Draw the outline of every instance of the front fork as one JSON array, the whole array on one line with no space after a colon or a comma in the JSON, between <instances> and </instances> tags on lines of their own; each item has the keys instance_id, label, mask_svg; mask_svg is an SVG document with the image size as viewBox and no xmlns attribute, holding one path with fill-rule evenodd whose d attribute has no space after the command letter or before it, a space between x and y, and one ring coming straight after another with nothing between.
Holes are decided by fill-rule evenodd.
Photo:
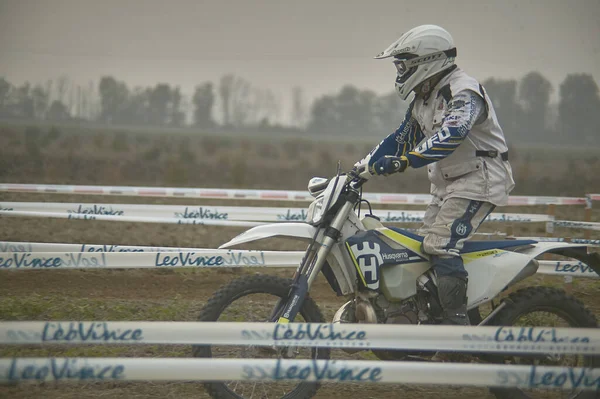
<instances>
[{"instance_id":1,"label":"front fork","mask_svg":"<svg viewBox=\"0 0 600 399\"><path fill-rule=\"evenodd\" d=\"M329 254L341 235L341 229L348 218L349 213L353 211L354 203L350 198L339 210L328 227L324 228L322 241L317 243L317 236L314 241L294 276L293 282L287 297L279 301L273 313L271 320L280 323L292 323L300 310L310 288L324 265ZM319 248L315 250L311 249L315 245L319 245Z\"/></svg>"}]
</instances>

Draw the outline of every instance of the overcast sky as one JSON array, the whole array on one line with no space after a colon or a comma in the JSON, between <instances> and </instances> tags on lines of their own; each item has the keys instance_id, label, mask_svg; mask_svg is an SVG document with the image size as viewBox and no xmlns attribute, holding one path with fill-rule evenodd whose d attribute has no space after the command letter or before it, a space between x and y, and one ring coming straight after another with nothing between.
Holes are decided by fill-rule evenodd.
<instances>
[{"instance_id":1,"label":"overcast sky","mask_svg":"<svg viewBox=\"0 0 600 399\"><path fill-rule=\"evenodd\" d=\"M191 93L196 84L209 80L215 82L225 73L234 73L259 86L271 89L287 100L294 85L302 86L309 97L334 92L347 83L385 93L392 91L395 72L389 61L372 59L407 30L417 25L428 23L441 25L453 35L458 51L457 64L481 81L488 77L519 78L531 70L541 71L556 87L568 73L579 72L591 73L600 84L600 0L417 0L413 1L393 0L238 0L0 0L0 74L17 85L25 81L40 82L65 74L79 84L96 83L101 75L111 74L133 86L165 82L181 86L184 92Z\"/></svg>"}]
</instances>

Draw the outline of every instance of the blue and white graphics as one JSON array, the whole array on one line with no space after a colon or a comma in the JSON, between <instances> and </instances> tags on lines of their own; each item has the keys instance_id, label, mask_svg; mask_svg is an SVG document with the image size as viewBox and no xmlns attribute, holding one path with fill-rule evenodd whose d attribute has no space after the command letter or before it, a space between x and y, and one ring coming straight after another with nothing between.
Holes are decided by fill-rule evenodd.
<instances>
[{"instance_id":1,"label":"blue and white graphics","mask_svg":"<svg viewBox=\"0 0 600 399\"><path fill-rule=\"evenodd\" d=\"M380 238L380 233L372 230L361 232L349 238L346 243L361 279L367 288L377 290L380 284L380 268L384 266L416 262L425 260L413 251L403 247L397 248L393 248Z\"/></svg>"}]
</instances>

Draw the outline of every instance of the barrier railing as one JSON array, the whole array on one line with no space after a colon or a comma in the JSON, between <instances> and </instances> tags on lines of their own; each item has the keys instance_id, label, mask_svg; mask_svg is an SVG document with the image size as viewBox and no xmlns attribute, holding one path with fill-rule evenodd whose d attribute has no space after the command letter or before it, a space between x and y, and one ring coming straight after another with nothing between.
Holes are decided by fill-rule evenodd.
<instances>
[{"instance_id":1,"label":"barrier railing","mask_svg":"<svg viewBox=\"0 0 600 399\"><path fill-rule=\"evenodd\" d=\"M582 328L462 326L408 325L296 323L285 324L269 323L227 322L225 329L223 322L157 322L147 321L135 322L97 321L9 321L0 323L0 344L136 344L248 345L273 347L304 346L338 348L443 351L544 354L600 354L600 329Z\"/></svg>"},{"instance_id":2,"label":"barrier railing","mask_svg":"<svg viewBox=\"0 0 600 399\"><path fill-rule=\"evenodd\" d=\"M596 245L600 245L600 239L573 238L567 237L568 238L560 237L510 237L517 239L529 239L541 242L566 242L579 244Z\"/></svg>"},{"instance_id":3,"label":"barrier railing","mask_svg":"<svg viewBox=\"0 0 600 399\"><path fill-rule=\"evenodd\" d=\"M600 391L600 369L539 366L453 363L398 362L352 360L303 360L163 358L14 358L0 360L0 383L14 383L24 381L87 381L93 380L110 381L223 381L279 381L283 380L333 382L415 384L516 388L525 388Z\"/></svg>"},{"instance_id":4,"label":"barrier railing","mask_svg":"<svg viewBox=\"0 0 600 399\"><path fill-rule=\"evenodd\" d=\"M307 346L362 349L384 348L410 350L451 350L465 352L488 352L510 354L574 354L595 355L600 353L600 329L529 328L525 327L477 327L447 326L442 330L437 326L338 324L227 323L227 328L223 328L223 323L185 322L57 322L0 322L0 344L195 344L214 345ZM13 383L28 381L87 381L91 380L132 381L184 380L225 381L237 380L257 381L301 380L306 381L397 383L565 389L600 391L600 369L489 364L323 360L155 358L2 358L0 362L0 383Z\"/></svg>"},{"instance_id":5,"label":"barrier railing","mask_svg":"<svg viewBox=\"0 0 600 399\"><path fill-rule=\"evenodd\" d=\"M252 227L265 224L265 222L221 220L190 219L176 218L161 218L137 216L98 215L74 214L66 214L50 212L10 211L0 210L0 216L21 217L56 218L60 219L81 220L111 221L122 222L153 223L176 224L189 224L196 225L242 227Z\"/></svg>"},{"instance_id":6,"label":"barrier railing","mask_svg":"<svg viewBox=\"0 0 600 399\"><path fill-rule=\"evenodd\" d=\"M261 208L190 206L103 204L68 204L5 203L0 204L0 215L11 216L52 217L62 218L66 212L69 219L85 219L118 221L252 227L251 221L260 222L303 220L306 216L306 211L301 208ZM155 187L53 185L29 184L0 184L0 192L58 193L67 194L172 197L216 199L238 199L292 201L310 201L314 199L305 191L281 190L213 189ZM584 197L521 196L513 196L509 198L508 206L531 205L548 205L548 215L498 213L490 216L490 221L520 222L546 222L546 234L551 235L556 227L578 228L584 230L584 239L590 239L589 231L600 231L600 223L591 223L591 203L599 198L600 194L588 194ZM426 205L431 201L431 195L424 194L364 193L364 198L375 204L411 204ZM379 215L385 223L400 223L421 222L424 214L418 211L398 211L378 210L374 213ZM585 215L583 221L554 220L555 205L585 205ZM512 235L512 226L508 226L506 234Z\"/></svg>"},{"instance_id":7,"label":"barrier railing","mask_svg":"<svg viewBox=\"0 0 600 399\"><path fill-rule=\"evenodd\" d=\"M264 251L199 249L191 251L185 250L162 252L20 252L6 252L0 253L0 269L13 269L20 270L43 269L51 270L60 269L68 269L101 268L105 269L122 268L146 268L201 267L211 268L226 267L297 267L304 255L302 251ZM588 266L580 262L558 261L539 261L538 274L598 278L598 274ZM63 249L69 244L59 244Z\"/></svg>"},{"instance_id":8,"label":"barrier railing","mask_svg":"<svg viewBox=\"0 0 600 399\"><path fill-rule=\"evenodd\" d=\"M89 268L144 268L167 267L247 267L252 266L259 267L297 267L305 252L263 251L233 250L201 250L191 252L187 251L167 252L125 252L121 253L107 252L44 252L22 253L0 253L0 269L15 269L24 270L28 269Z\"/></svg>"},{"instance_id":9,"label":"barrier railing","mask_svg":"<svg viewBox=\"0 0 600 399\"><path fill-rule=\"evenodd\" d=\"M338 348L382 348L412 350L449 350L471 352L569 354L600 355L600 330L502 327L461 327L365 325L230 323L225 330L222 323L166 322L73 322L0 322L0 344L170 344L312 346ZM155 381L164 380L253 381L303 380L312 381L433 384L507 387L600 390L600 369L483 364L457 364L324 360L91 358L0 358L0 382L80 380ZM305 252L250 251L160 247L0 242L0 269L131 268L188 267L297 267ZM1 202L0 216L58 217L76 219L165 223L181 223L248 227L270 222L304 220L306 210L299 208L275 208L154 205L29 203ZM20 185L0 184L0 191L75 194L293 201L310 201L314 199L304 191L240 190L99 186ZM514 222L545 222L549 233L555 226L599 231L600 223L591 223L591 212L586 211L585 222L555 220L553 206L558 205L586 205L590 211L592 201L600 199L599 194L589 194L584 198L511 196L508 205L549 205L548 215L496 213L488 220ZM582 262L539 261L541 274L598 278L597 274ZM365 199L378 204L428 204L430 195L373 193L364 195ZM387 223L422 222L424 211L374 210ZM570 241L588 244L600 243L587 237ZM539 237L533 239L564 241L568 239Z\"/></svg>"},{"instance_id":10,"label":"barrier railing","mask_svg":"<svg viewBox=\"0 0 600 399\"><path fill-rule=\"evenodd\" d=\"M107 244L79 244L57 243L25 242L12 242L8 241L4 242L0 241L0 252L120 252L178 252L182 251L193 252L211 252L215 249L199 248L168 247L146 246L134 246ZM514 237L514 239L523 240L530 240L552 242L564 242L568 241L572 243L587 244L598 244L600 240L591 240L577 239L567 240L563 238L541 237Z\"/></svg>"},{"instance_id":11,"label":"barrier railing","mask_svg":"<svg viewBox=\"0 0 600 399\"><path fill-rule=\"evenodd\" d=\"M315 199L306 191L282 190L217 189L199 188L134 187L126 186L97 186L63 185L25 184L0 184L0 191L11 192L46 193L98 195L140 196L151 197L172 197L218 199L237 199L291 201L311 201ZM589 203L586 197L519 196L510 196L508 206L531 205L585 205ZM364 193L363 198L373 203L388 204L428 204L432 196L425 194Z\"/></svg>"},{"instance_id":12,"label":"barrier railing","mask_svg":"<svg viewBox=\"0 0 600 399\"><path fill-rule=\"evenodd\" d=\"M600 223L594 222L571 221L560 220L556 220L552 222L555 226L559 227L576 228L588 230L600 231Z\"/></svg>"},{"instance_id":13,"label":"barrier railing","mask_svg":"<svg viewBox=\"0 0 600 399\"><path fill-rule=\"evenodd\" d=\"M307 216L307 208L277 207L246 207L190 205L113 204L91 203L59 203L37 202L0 202L0 213L6 215L10 212L26 216L30 214L20 214L20 212L33 212L32 216L44 216L48 213L56 213L76 219L80 218L93 219L99 216L109 216L151 218L157 220L161 219L204 220L277 222L304 221ZM426 211L412 210L387 210L375 209L371 212L380 218L382 222L400 222L404 223L415 222L422 222ZM517 222L547 222L554 221L554 217L546 214L502 213L495 212L489 215L486 221Z\"/></svg>"},{"instance_id":14,"label":"barrier railing","mask_svg":"<svg viewBox=\"0 0 600 399\"><path fill-rule=\"evenodd\" d=\"M252 227L264 224L269 222L241 220L215 220L210 218L170 217L136 216L105 214L71 213L8 210L0 208L0 215L15 217L32 217L80 220L114 221L121 222L180 224L219 226ZM548 225L589 230L600 231L600 223L558 220L554 220L553 216L529 214L497 214L488 221L529 222L543 222L547 223L546 232L554 231ZM387 214L381 221L388 223L417 223L422 222L424 213L400 211L379 211ZM269 219L273 222L303 221L300 216L306 217L306 213L302 211L292 215L288 213L286 220L284 214L263 210L250 217L254 220L260 220Z\"/></svg>"},{"instance_id":15,"label":"barrier railing","mask_svg":"<svg viewBox=\"0 0 600 399\"><path fill-rule=\"evenodd\" d=\"M586 206L590 207L591 209L593 201L599 201L600 199L600 194L586 194L586 199L587 201Z\"/></svg>"}]
</instances>

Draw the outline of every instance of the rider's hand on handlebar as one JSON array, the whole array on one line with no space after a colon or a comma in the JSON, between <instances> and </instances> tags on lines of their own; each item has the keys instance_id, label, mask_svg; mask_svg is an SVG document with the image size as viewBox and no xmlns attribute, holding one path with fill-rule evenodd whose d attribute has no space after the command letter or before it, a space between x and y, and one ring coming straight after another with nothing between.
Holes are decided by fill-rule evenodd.
<instances>
[{"instance_id":1,"label":"rider's hand on handlebar","mask_svg":"<svg viewBox=\"0 0 600 399\"><path fill-rule=\"evenodd\" d=\"M398 172L404 172L409 165L408 159L404 156L399 157L391 156L385 156L380 158L373 164L374 173L378 175L382 175L386 176Z\"/></svg>"}]
</instances>

